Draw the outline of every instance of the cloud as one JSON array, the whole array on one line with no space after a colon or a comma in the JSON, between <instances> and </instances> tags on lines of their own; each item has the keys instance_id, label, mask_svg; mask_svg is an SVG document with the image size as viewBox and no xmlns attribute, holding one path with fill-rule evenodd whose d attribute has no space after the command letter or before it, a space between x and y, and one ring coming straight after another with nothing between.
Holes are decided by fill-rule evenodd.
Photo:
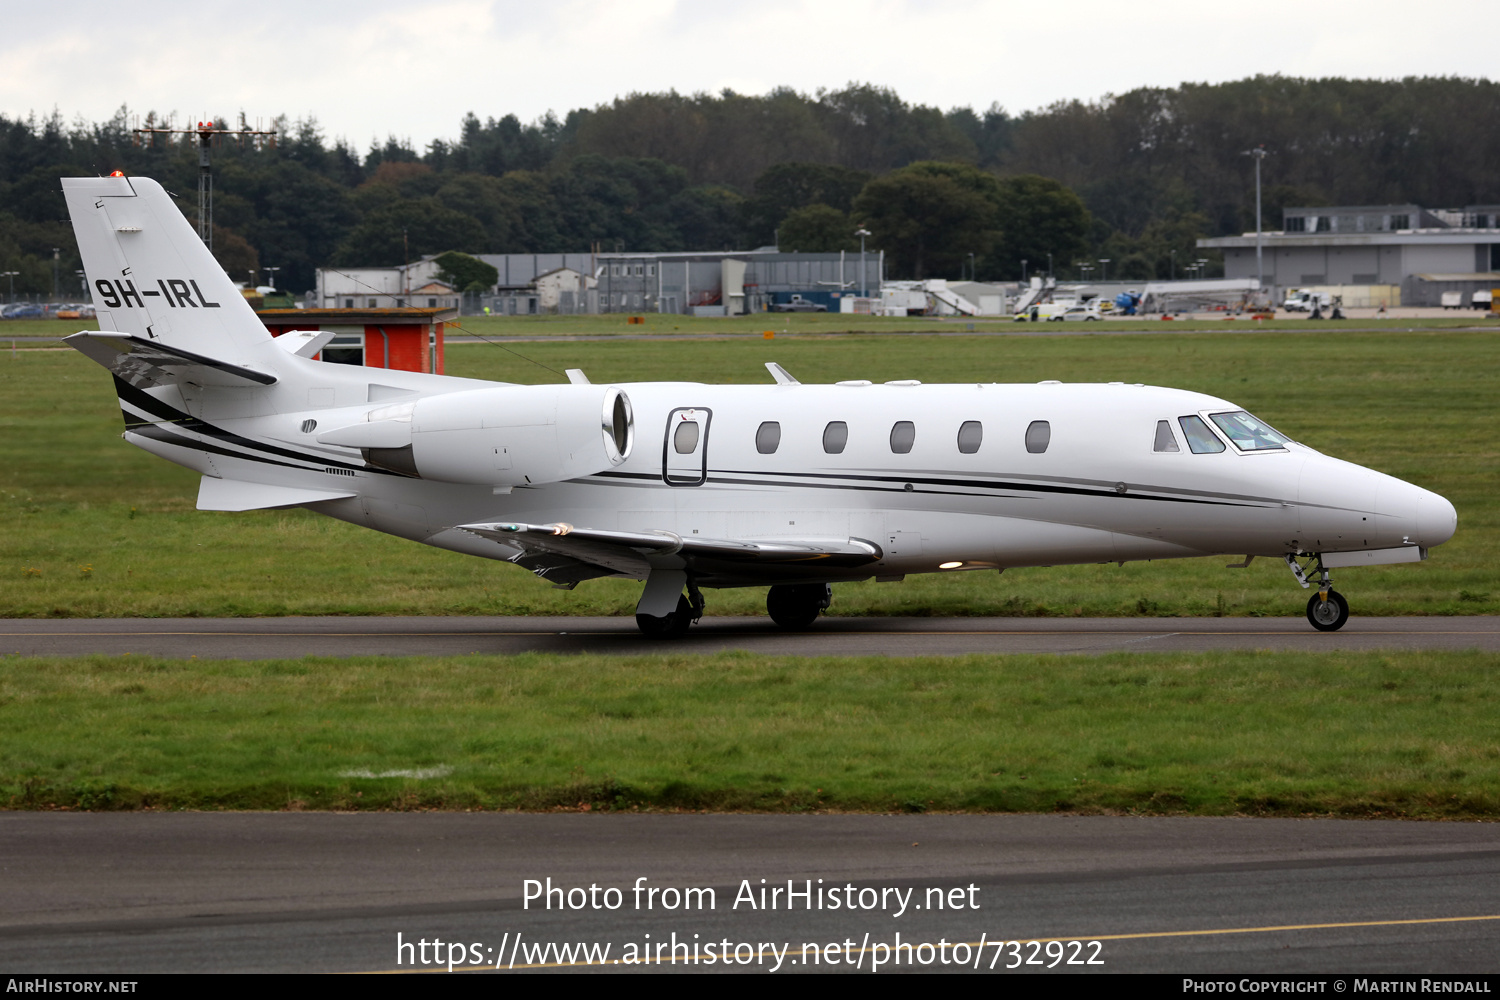
<instances>
[{"instance_id":1,"label":"cloud","mask_svg":"<svg viewBox=\"0 0 1500 1000\"><path fill-rule=\"evenodd\" d=\"M941 107L1002 105L1014 113L1067 99L1090 100L1140 87L1226 81L1261 74L1392 78L1410 75L1489 75L1489 58L1482 45L1457 45L1438 35L1485 23L1490 9L1474 0L1430 0L1416 29L1406 4L1391 0L1357 3L1272 0L1234 9L1187 0L1159 0L1148 9L1099 0L1059 0L1043 5L975 0L923 3L906 0L771 0L737 5L661 0L559 0L549 6L511 0L445 0L419 5L389 0L315 3L267 0L253 5L139 0L132 4L75 3L7 12L6 72L0 83L0 112L14 116L34 111L105 120L123 103L138 113L179 111L181 121L205 116L316 116L331 137L346 136L360 146L392 134L419 145L455 135L465 111L487 118L513 113L525 121L641 91L764 93L782 85L808 93L857 81L893 88L907 101Z\"/></svg>"}]
</instances>

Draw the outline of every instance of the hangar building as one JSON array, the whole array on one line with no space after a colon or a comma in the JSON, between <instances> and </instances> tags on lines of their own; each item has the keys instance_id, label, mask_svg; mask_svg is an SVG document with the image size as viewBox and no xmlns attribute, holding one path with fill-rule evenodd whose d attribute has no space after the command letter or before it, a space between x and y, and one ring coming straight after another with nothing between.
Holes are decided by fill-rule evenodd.
<instances>
[{"instance_id":1,"label":"hangar building","mask_svg":"<svg viewBox=\"0 0 1500 1000\"><path fill-rule=\"evenodd\" d=\"M737 315L763 311L773 303L790 301L794 294L838 313L843 296L858 296L862 289L877 295L883 276L883 254L874 250L865 255L863 278L859 253L784 253L769 248L749 251L514 254L475 254L499 273L497 286L467 304L454 291L436 283L438 267L431 256L406 266L319 268L312 303L324 308L445 308L477 311L486 307L500 314L649 312L698 315Z\"/></svg>"},{"instance_id":2,"label":"hangar building","mask_svg":"<svg viewBox=\"0 0 1500 1000\"><path fill-rule=\"evenodd\" d=\"M1410 204L1378 206L1301 207L1283 209L1283 230L1261 234L1264 284L1278 297L1285 289L1312 286L1397 286L1403 305L1439 305L1442 291L1472 292L1500 286L1500 205L1477 205L1450 211L1434 211ZM1226 278L1257 278L1256 235L1252 232L1241 235L1198 240L1197 246L1223 252Z\"/></svg>"}]
</instances>

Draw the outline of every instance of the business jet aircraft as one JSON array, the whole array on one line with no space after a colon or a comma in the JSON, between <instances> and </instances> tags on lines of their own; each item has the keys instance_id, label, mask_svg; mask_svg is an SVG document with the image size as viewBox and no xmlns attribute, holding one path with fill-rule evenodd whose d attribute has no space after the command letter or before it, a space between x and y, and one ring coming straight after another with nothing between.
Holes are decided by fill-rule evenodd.
<instances>
[{"instance_id":1,"label":"business jet aircraft","mask_svg":"<svg viewBox=\"0 0 1500 1000\"><path fill-rule=\"evenodd\" d=\"M72 335L66 342L113 372L129 443L201 473L200 510L302 508L441 548L516 563L560 588L607 575L644 580L636 621L647 635L680 635L704 613L703 588L770 586L767 611L784 628L806 628L829 606L832 583L934 572L1230 554L1283 559L1303 589L1316 584L1306 615L1317 630L1338 630L1348 618L1348 602L1332 588L1329 569L1419 561L1456 531L1455 508L1439 495L1297 444L1231 402L1194 392L1130 384L920 384L914 381L804 385L772 363L773 386L727 386L666 382L594 385L575 369L568 385L518 385L323 362L315 358L332 332L270 335L157 182L115 175L62 181L102 330Z\"/></svg>"}]
</instances>

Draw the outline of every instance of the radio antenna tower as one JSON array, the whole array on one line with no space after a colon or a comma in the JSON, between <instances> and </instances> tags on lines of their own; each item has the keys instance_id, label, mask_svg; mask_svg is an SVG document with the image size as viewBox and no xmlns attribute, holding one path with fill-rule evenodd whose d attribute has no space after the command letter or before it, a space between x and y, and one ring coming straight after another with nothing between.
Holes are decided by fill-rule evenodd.
<instances>
[{"instance_id":1,"label":"radio antenna tower","mask_svg":"<svg viewBox=\"0 0 1500 1000\"><path fill-rule=\"evenodd\" d=\"M220 128L212 118L196 123L196 128L182 129L149 127L133 129L138 145L145 136L145 141L154 144L155 135L197 135L199 147L198 206L198 234L209 249L213 249L213 186L210 165L210 148L224 137L236 138L242 149L248 141L253 148L276 147L276 131L250 128L242 111L239 129Z\"/></svg>"}]
</instances>

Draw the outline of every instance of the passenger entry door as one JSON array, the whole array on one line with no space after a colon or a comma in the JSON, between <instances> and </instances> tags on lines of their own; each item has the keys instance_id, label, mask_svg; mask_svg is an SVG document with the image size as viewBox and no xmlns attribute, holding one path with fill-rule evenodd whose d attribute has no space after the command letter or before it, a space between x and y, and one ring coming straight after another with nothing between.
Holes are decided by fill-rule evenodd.
<instances>
[{"instance_id":1,"label":"passenger entry door","mask_svg":"<svg viewBox=\"0 0 1500 1000\"><path fill-rule=\"evenodd\" d=\"M706 482L707 454L706 448L711 420L711 411L706 408L675 408L669 415L665 431L664 448L664 481L671 486L697 486Z\"/></svg>"}]
</instances>

